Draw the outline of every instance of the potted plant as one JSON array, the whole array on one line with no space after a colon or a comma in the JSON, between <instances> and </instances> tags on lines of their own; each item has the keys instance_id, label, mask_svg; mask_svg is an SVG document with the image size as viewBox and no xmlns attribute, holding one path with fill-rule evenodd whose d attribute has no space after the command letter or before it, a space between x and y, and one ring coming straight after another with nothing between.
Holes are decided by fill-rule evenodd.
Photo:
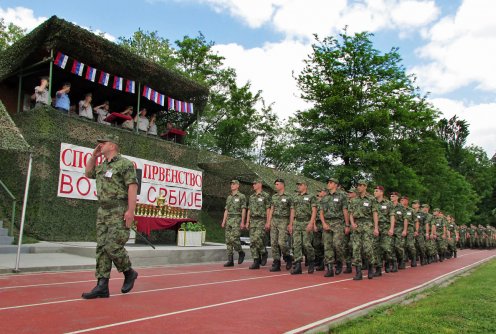
<instances>
[{"instance_id":1,"label":"potted plant","mask_svg":"<svg viewBox=\"0 0 496 334\"><path fill-rule=\"evenodd\" d=\"M188 223L182 223L178 231L178 235L177 242L178 246L187 246L185 247L194 246L202 246L202 240L204 229L203 225L198 223L186 222Z\"/></svg>"}]
</instances>

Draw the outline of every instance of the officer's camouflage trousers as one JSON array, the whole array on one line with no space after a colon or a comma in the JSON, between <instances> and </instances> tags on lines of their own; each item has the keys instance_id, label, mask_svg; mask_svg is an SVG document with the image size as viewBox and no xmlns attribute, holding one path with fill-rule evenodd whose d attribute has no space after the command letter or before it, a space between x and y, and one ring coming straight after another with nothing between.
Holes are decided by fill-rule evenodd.
<instances>
[{"instance_id":1,"label":"officer's camouflage trousers","mask_svg":"<svg viewBox=\"0 0 496 334\"><path fill-rule=\"evenodd\" d=\"M414 233L413 229L409 228L408 228L407 232L407 236L404 239L404 245L405 255L408 254L408 256L409 257L405 256L405 260L406 262L407 258L413 259L416 258L416 253L415 242Z\"/></svg>"},{"instance_id":2,"label":"officer's camouflage trousers","mask_svg":"<svg viewBox=\"0 0 496 334\"><path fill-rule=\"evenodd\" d=\"M109 278L113 262L119 272L126 271L131 268L131 262L124 246L129 238L130 230L125 227L125 223L123 219L126 207L118 207L111 209L104 209L100 207L97 212L96 235L97 244L96 251L96 271L95 275L97 279L102 278Z\"/></svg>"},{"instance_id":3,"label":"officer's camouflage trousers","mask_svg":"<svg viewBox=\"0 0 496 334\"><path fill-rule=\"evenodd\" d=\"M324 254L324 258L325 264L334 264L335 261L343 262L344 258L344 250L345 246L344 241L344 222L341 220L327 220L326 222L330 227L330 231L323 231Z\"/></svg>"},{"instance_id":4,"label":"officer's camouflage trousers","mask_svg":"<svg viewBox=\"0 0 496 334\"><path fill-rule=\"evenodd\" d=\"M289 218L277 218L273 217L271 223L270 235L271 243L271 248L272 256L274 260L281 260L281 254L285 256L289 255L288 238L288 232L287 227L289 223Z\"/></svg>"},{"instance_id":5,"label":"officer's camouflage trousers","mask_svg":"<svg viewBox=\"0 0 496 334\"><path fill-rule=\"evenodd\" d=\"M374 225L372 221L362 220L358 221L355 221L358 225L357 229L353 231L352 237L353 249L353 266L361 266L363 260L366 260L368 264L376 265L377 262L374 250L374 234L373 236Z\"/></svg>"},{"instance_id":6,"label":"officer's camouflage trousers","mask_svg":"<svg viewBox=\"0 0 496 334\"><path fill-rule=\"evenodd\" d=\"M427 256L427 248L426 244L425 235L424 233L419 233L419 234L415 239L415 244L418 256L419 254L421 258L421 259L425 259Z\"/></svg>"},{"instance_id":7,"label":"officer's camouflage trousers","mask_svg":"<svg viewBox=\"0 0 496 334\"><path fill-rule=\"evenodd\" d=\"M399 262L405 259L405 252L404 247L405 239L402 235L403 228L400 229L396 228L394 232L393 239L393 250L394 248L393 255L393 260L397 260Z\"/></svg>"},{"instance_id":8,"label":"officer's camouflage trousers","mask_svg":"<svg viewBox=\"0 0 496 334\"><path fill-rule=\"evenodd\" d=\"M443 257L447 250L447 244L446 239L443 239L441 235L438 235L435 241L436 241L436 248L438 255L441 255L442 253Z\"/></svg>"},{"instance_id":9,"label":"officer's camouflage trousers","mask_svg":"<svg viewBox=\"0 0 496 334\"><path fill-rule=\"evenodd\" d=\"M388 235L389 228L384 228L380 230L379 237L374 238L374 249L377 260L377 265L382 265L384 261L392 261L393 259L392 252L393 254L393 238Z\"/></svg>"},{"instance_id":10,"label":"officer's camouflage trousers","mask_svg":"<svg viewBox=\"0 0 496 334\"><path fill-rule=\"evenodd\" d=\"M303 258L303 250L308 260L313 262L315 259L315 253L311 243L312 236L313 232L307 232L306 229L308 222L295 220L293 224L292 245L294 261L297 262L301 262Z\"/></svg>"},{"instance_id":11,"label":"officer's camouflage trousers","mask_svg":"<svg viewBox=\"0 0 496 334\"><path fill-rule=\"evenodd\" d=\"M466 235L460 235L459 241L458 243L460 248L463 249L467 247L467 240Z\"/></svg>"},{"instance_id":12,"label":"officer's camouflage trousers","mask_svg":"<svg viewBox=\"0 0 496 334\"><path fill-rule=\"evenodd\" d=\"M430 239L426 240L426 244L427 252L428 256L433 257L437 254L436 243L432 238L428 238Z\"/></svg>"},{"instance_id":13,"label":"officer's camouflage trousers","mask_svg":"<svg viewBox=\"0 0 496 334\"><path fill-rule=\"evenodd\" d=\"M350 263L352 262L353 254L352 234L351 228L350 227L350 233L346 235L345 233L344 238L344 255L346 263Z\"/></svg>"},{"instance_id":14,"label":"officer's camouflage trousers","mask_svg":"<svg viewBox=\"0 0 496 334\"><path fill-rule=\"evenodd\" d=\"M469 246L470 248L474 248L476 247L476 243L475 234L470 234L469 233L470 237L468 241Z\"/></svg>"},{"instance_id":15,"label":"officer's camouflage trousers","mask_svg":"<svg viewBox=\"0 0 496 334\"><path fill-rule=\"evenodd\" d=\"M250 227L249 231L250 239L250 248L251 254L253 259L260 259L261 255L265 253L265 249L264 240L265 232L264 228L265 228L266 218L250 218Z\"/></svg>"},{"instance_id":16,"label":"officer's camouflage trousers","mask_svg":"<svg viewBox=\"0 0 496 334\"><path fill-rule=\"evenodd\" d=\"M225 239L227 250L227 255L230 256L234 254L234 251L239 252L243 249L241 248L240 235L240 230L241 216L237 216L229 217L228 215L227 221L225 227Z\"/></svg>"},{"instance_id":17,"label":"officer's camouflage trousers","mask_svg":"<svg viewBox=\"0 0 496 334\"><path fill-rule=\"evenodd\" d=\"M317 259L323 259L324 257L323 233L322 229L322 225L320 221L316 222L317 228L317 232L313 233L312 241L312 245L314 249L315 257Z\"/></svg>"},{"instance_id":18,"label":"officer's camouflage trousers","mask_svg":"<svg viewBox=\"0 0 496 334\"><path fill-rule=\"evenodd\" d=\"M456 249L455 238L451 237L453 238L448 238L447 241L447 250L450 252L456 252Z\"/></svg>"}]
</instances>

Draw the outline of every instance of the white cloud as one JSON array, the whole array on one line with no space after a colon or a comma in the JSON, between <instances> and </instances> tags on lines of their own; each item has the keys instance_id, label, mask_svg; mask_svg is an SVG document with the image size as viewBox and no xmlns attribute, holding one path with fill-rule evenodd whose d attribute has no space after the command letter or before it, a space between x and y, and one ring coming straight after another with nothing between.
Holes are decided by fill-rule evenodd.
<instances>
[{"instance_id":1,"label":"white cloud","mask_svg":"<svg viewBox=\"0 0 496 334\"><path fill-rule=\"evenodd\" d=\"M7 9L0 8L0 18L3 18L7 24L12 23L20 27L29 31L33 29L47 19L46 17L35 17L33 10L28 8L22 7L16 7L14 8L5 8Z\"/></svg>"},{"instance_id":2,"label":"white cloud","mask_svg":"<svg viewBox=\"0 0 496 334\"><path fill-rule=\"evenodd\" d=\"M496 54L496 21L493 14L496 10L496 2L492 0L464 0L455 16L446 17L439 21L429 30L423 34L428 40L427 44L416 51L419 56L428 62L415 67L410 70L418 75L420 84L430 91L440 94L450 92L462 87L474 85L480 90L489 91L496 89L496 83L493 79L496 75L496 68L493 55Z\"/></svg>"},{"instance_id":3,"label":"white cloud","mask_svg":"<svg viewBox=\"0 0 496 334\"><path fill-rule=\"evenodd\" d=\"M240 19L252 28L258 28L271 19L275 9L275 6L282 1L272 0L247 0L249 1L241 0L198 0L212 6L213 9L218 12L228 11L231 15Z\"/></svg>"},{"instance_id":4,"label":"white cloud","mask_svg":"<svg viewBox=\"0 0 496 334\"><path fill-rule=\"evenodd\" d=\"M469 124L470 135L467 139L467 145L473 144L482 147L487 153L490 159L496 152L496 132L494 129L494 123L496 119L496 102L490 103L483 103L479 104L473 103L466 103L461 101L443 98L436 98L429 101L444 114L441 117L449 119L455 115L459 118L466 120Z\"/></svg>"},{"instance_id":5,"label":"white cloud","mask_svg":"<svg viewBox=\"0 0 496 334\"><path fill-rule=\"evenodd\" d=\"M226 58L225 64L236 69L239 84L243 84L250 80L253 90L263 90L263 97L267 103L275 102L273 109L281 118L286 118L294 113L296 110L308 108L308 104L299 98L296 82L292 75L292 69L297 73L303 69L303 60L311 50L309 46L295 41L287 41L279 43L268 43L259 48L246 49L237 44L216 45L214 49Z\"/></svg>"}]
</instances>

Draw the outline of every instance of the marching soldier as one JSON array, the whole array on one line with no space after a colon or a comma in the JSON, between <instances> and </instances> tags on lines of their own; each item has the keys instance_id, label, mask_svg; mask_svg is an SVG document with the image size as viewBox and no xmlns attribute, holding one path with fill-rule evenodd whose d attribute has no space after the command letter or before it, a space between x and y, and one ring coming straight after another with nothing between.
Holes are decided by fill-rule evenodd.
<instances>
[{"instance_id":1,"label":"marching soldier","mask_svg":"<svg viewBox=\"0 0 496 334\"><path fill-rule=\"evenodd\" d=\"M424 215L425 227L425 231L426 247L427 251L428 259L427 263L429 264L433 262L437 262L437 258L436 256L437 252L436 249L435 240L431 238L431 231L433 222L433 218L432 214L429 213L430 208L429 204L423 204L422 206L422 210Z\"/></svg>"},{"instance_id":2,"label":"marching soldier","mask_svg":"<svg viewBox=\"0 0 496 334\"><path fill-rule=\"evenodd\" d=\"M394 227L393 246L394 250L393 255L393 267L391 272L396 272L400 269L405 269L405 258L404 241L407 231L408 222L405 217L405 211L403 206L399 202L399 193L395 192L391 192L390 198L392 203L392 208L394 223Z\"/></svg>"},{"instance_id":3,"label":"marching soldier","mask_svg":"<svg viewBox=\"0 0 496 334\"><path fill-rule=\"evenodd\" d=\"M460 236L459 243L459 248L462 249L466 248L467 244L467 226L464 224L463 223L460 227L459 232Z\"/></svg>"},{"instance_id":4,"label":"marching soldier","mask_svg":"<svg viewBox=\"0 0 496 334\"><path fill-rule=\"evenodd\" d=\"M378 185L374 190L374 195L377 202L377 209L379 221L379 237L374 239L375 251L377 258L377 265L375 273L375 276L381 276L383 262L385 267L385 272L389 273L393 264L392 251L393 253L392 244L393 240L392 237L394 233L394 221L391 217L392 210L392 206L391 202L384 198L384 187Z\"/></svg>"},{"instance_id":5,"label":"marching soldier","mask_svg":"<svg viewBox=\"0 0 496 334\"><path fill-rule=\"evenodd\" d=\"M427 252L425 238L426 229L425 226L425 217L424 213L420 209L420 203L417 199L412 202L412 207L414 212L415 230L415 245L417 253L420 257L420 262L422 266L428 264L427 257L428 257Z\"/></svg>"},{"instance_id":6,"label":"marching soldier","mask_svg":"<svg viewBox=\"0 0 496 334\"><path fill-rule=\"evenodd\" d=\"M439 208L435 208L433 212L434 216L432 227L431 237L436 243L436 248L439 258L439 262L443 262L446 251L446 224L445 219L442 213Z\"/></svg>"},{"instance_id":7,"label":"marching soldier","mask_svg":"<svg viewBox=\"0 0 496 334\"><path fill-rule=\"evenodd\" d=\"M447 215L447 223L448 221L447 230L447 258L449 259L452 257L456 258L457 257L457 253L456 244L459 239L458 228L455 222L455 218L450 215Z\"/></svg>"},{"instance_id":8,"label":"marching soldier","mask_svg":"<svg viewBox=\"0 0 496 334\"><path fill-rule=\"evenodd\" d=\"M468 233L469 241L469 247L472 249L476 247L477 247L477 230L474 224L470 224L470 229L468 230L469 234Z\"/></svg>"},{"instance_id":9,"label":"marching soldier","mask_svg":"<svg viewBox=\"0 0 496 334\"><path fill-rule=\"evenodd\" d=\"M315 254L311 242L313 232L316 228L315 221L317 209L317 200L315 196L308 194L306 181L302 180L297 183L298 193L293 200L290 212L290 220L288 228L289 233L292 235L293 245L294 266L291 273L293 275L302 273L301 263L303 258L303 249L308 260L308 273L311 274L314 272L314 266Z\"/></svg>"},{"instance_id":10,"label":"marching soldier","mask_svg":"<svg viewBox=\"0 0 496 334\"><path fill-rule=\"evenodd\" d=\"M246 223L246 229L249 229L250 237L250 249L254 263L248 269L259 269L261 265L265 265L267 261L267 253L264 242L265 227L270 210L270 198L268 194L262 190L262 179L257 179L253 181L254 194L250 195Z\"/></svg>"},{"instance_id":11,"label":"marching soldier","mask_svg":"<svg viewBox=\"0 0 496 334\"><path fill-rule=\"evenodd\" d=\"M405 219L408 223L407 229L406 233L401 234L405 237L405 251L408 251L411 259L411 267L416 267L417 265L416 260L417 258L415 244L415 227L414 214L412 209L408 206L409 200L407 196L403 196L401 199L401 204L403 205L405 214Z\"/></svg>"},{"instance_id":12,"label":"marching soldier","mask_svg":"<svg viewBox=\"0 0 496 334\"><path fill-rule=\"evenodd\" d=\"M270 269L271 272L280 271L281 261L281 253L286 263L286 269L290 270L292 266L292 259L290 254L290 250L288 246L288 230L290 211L292 200L291 196L285 192L285 183L283 179L279 178L275 180L275 187L277 192L272 197L271 204L271 208L269 216L269 221L266 226L266 228L270 228L271 246L273 261L272 267Z\"/></svg>"},{"instance_id":13,"label":"marching soldier","mask_svg":"<svg viewBox=\"0 0 496 334\"><path fill-rule=\"evenodd\" d=\"M485 230L484 228L480 223L477 228L477 236L476 234L477 244L478 248L480 249L484 248L484 238Z\"/></svg>"},{"instance_id":14,"label":"marching soldier","mask_svg":"<svg viewBox=\"0 0 496 334\"><path fill-rule=\"evenodd\" d=\"M336 270L336 275L339 275L342 271L344 256L344 234L349 232L348 200L346 194L338 190L338 180L330 177L327 181L328 194L321 201L320 217L323 227L323 231L324 253L326 270L324 277L334 277L333 264L335 262Z\"/></svg>"},{"instance_id":15,"label":"marching soldier","mask_svg":"<svg viewBox=\"0 0 496 334\"><path fill-rule=\"evenodd\" d=\"M315 271L324 271L324 247L322 237L323 231L322 226L322 222L320 219L320 205L322 198L326 196L327 192L325 188L317 190L317 206L316 225L316 229L313 234L312 245L314 249L315 255Z\"/></svg>"},{"instance_id":16,"label":"marching soldier","mask_svg":"<svg viewBox=\"0 0 496 334\"><path fill-rule=\"evenodd\" d=\"M234 251L238 252L238 264L242 264L245 258L245 254L241 247L240 237L241 229L244 229L244 224L246 212L246 196L239 191L239 181L235 179L231 181L230 185L231 191L230 195L227 197L224 214L221 227L225 229L225 238L227 249L228 260L224 265L224 267L229 267L234 266L233 255Z\"/></svg>"},{"instance_id":17,"label":"marching soldier","mask_svg":"<svg viewBox=\"0 0 496 334\"><path fill-rule=\"evenodd\" d=\"M353 278L355 280L362 280L362 252L368 267L368 279L374 278L374 265L377 265L374 250L374 239L379 236L378 218L377 205L374 197L366 192L368 183L366 180L359 180L357 185L358 195L354 200L350 208L350 221L353 232L352 236L353 248L353 266L355 266L356 274Z\"/></svg>"},{"instance_id":18,"label":"marching soldier","mask_svg":"<svg viewBox=\"0 0 496 334\"><path fill-rule=\"evenodd\" d=\"M348 233L347 234L345 230L344 243L344 251L346 264L346 268L343 273L352 273L352 267L353 247L351 237L353 232L350 228ZM350 208L351 204L356 197L357 195L357 189L354 187L350 187L350 188L347 193L348 199L348 208Z\"/></svg>"}]
</instances>

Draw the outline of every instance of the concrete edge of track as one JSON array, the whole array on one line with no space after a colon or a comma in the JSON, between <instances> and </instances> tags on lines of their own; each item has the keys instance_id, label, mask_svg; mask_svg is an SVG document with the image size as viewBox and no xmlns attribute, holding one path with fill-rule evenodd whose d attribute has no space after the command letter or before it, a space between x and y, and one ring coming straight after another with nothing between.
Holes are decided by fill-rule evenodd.
<instances>
[{"instance_id":1,"label":"concrete edge of track","mask_svg":"<svg viewBox=\"0 0 496 334\"><path fill-rule=\"evenodd\" d=\"M452 279L476 268L496 258L494 255L486 258L455 272L434 280L428 284L419 288L383 302L381 302L347 314L340 317L318 325L307 330L303 330L300 332L309 334L322 333L326 333L333 328L337 327L339 325L349 321L366 315L378 308L390 305L398 304L411 297L412 296Z\"/></svg>"}]
</instances>

